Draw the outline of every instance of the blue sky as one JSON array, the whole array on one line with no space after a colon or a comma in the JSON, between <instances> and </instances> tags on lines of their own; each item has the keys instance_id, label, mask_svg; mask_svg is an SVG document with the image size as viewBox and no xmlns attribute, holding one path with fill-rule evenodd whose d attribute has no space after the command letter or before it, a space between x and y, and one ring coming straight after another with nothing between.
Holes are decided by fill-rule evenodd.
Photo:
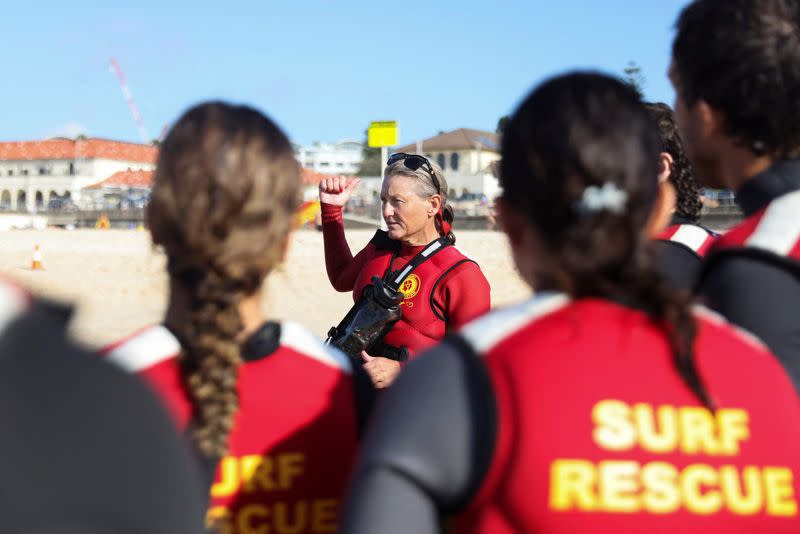
<instances>
[{"instance_id":1,"label":"blue sky","mask_svg":"<svg viewBox=\"0 0 800 534\"><path fill-rule=\"evenodd\" d=\"M15 2L3 7L0 42L4 55L0 77L0 140L19 140L77 133L138 142L139 134L108 62L113 55L123 68L149 134L153 139L189 105L212 97L256 106L277 121L294 141L305 143L361 137L370 120L398 120L401 144L461 126L491 130L538 81L572 68L592 68L620 74L631 59L643 69L645 98L672 103L673 93L666 77L673 24L685 0L535 0L363 2L346 1L243 2L236 0L212 3L141 0L128 3L75 1Z\"/></svg>"}]
</instances>

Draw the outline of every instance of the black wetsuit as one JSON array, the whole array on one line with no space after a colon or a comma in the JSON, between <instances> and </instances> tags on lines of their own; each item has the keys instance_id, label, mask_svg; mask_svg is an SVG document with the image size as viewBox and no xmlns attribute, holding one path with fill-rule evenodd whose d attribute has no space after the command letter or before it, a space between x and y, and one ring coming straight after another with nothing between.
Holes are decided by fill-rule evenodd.
<instances>
[{"instance_id":1,"label":"black wetsuit","mask_svg":"<svg viewBox=\"0 0 800 534\"><path fill-rule=\"evenodd\" d=\"M65 335L69 309L34 301L27 312L0 330L0 527L0 532L13 534L176 534L204 532L203 520L206 497L187 449L158 402L145 385L95 355L70 344Z\"/></svg>"},{"instance_id":2,"label":"black wetsuit","mask_svg":"<svg viewBox=\"0 0 800 534\"><path fill-rule=\"evenodd\" d=\"M452 338L434 348L435 357L424 358L407 367L408 375L397 380L383 402L378 405L369 435L343 511L340 532L352 534L369 532L431 534L439 532L443 521L437 508L453 514L470 500L483 482L494 447L497 432L491 423L495 420L495 401L488 375L480 359L458 338Z\"/></svg>"},{"instance_id":3,"label":"black wetsuit","mask_svg":"<svg viewBox=\"0 0 800 534\"><path fill-rule=\"evenodd\" d=\"M732 322L754 333L777 355L791 376L796 388L800 391L800 262L793 263L781 258L743 248L738 250L713 253L709 256L698 287L698 293L705 302ZM766 171L748 181L737 191L736 198L746 217L753 216L781 196L800 190L800 160L778 161Z\"/></svg>"}]
</instances>

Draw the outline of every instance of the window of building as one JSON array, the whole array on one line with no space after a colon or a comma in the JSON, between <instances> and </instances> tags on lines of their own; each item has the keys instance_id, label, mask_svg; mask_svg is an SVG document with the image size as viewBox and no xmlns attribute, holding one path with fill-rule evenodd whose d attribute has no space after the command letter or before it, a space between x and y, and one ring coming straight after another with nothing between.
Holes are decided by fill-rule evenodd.
<instances>
[{"instance_id":1,"label":"window of building","mask_svg":"<svg viewBox=\"0 0 800 534\"><path fill-rule=\"evenodd\" d=\"M446 164L446 159L444 154L441 153L437 155L436 160L437 163L439 167L441 167L444 171Z\"/></svg>"},{"instance_id":2,"label":"window of building","mask_svg":"<svg viewBox=\"0 0 800 534\"><path fill-rule=\"evenodd\" d=\"M68 174L70 175L74 175L75 173L75 166L73 162L71 162L69 163Z\"/></svg>"},{"instance_id":3,"label":"window of building","mask_svg":"<svg viewBox=\"0 0 800 534\"><path fill-rule=\"evenodd\" d=\"M22 169L22 175L26 175L26 177L29 173L28 169Z\"/></svg>"},{"instance_id":4,"label":"window of building","mask_svg":"<svg viewBox=\"0 0 800 534\"><path fill-rule=\"evenodd\" d=\"M13 176L14 174L14 173L13 169L8 169L8 176Z\"/></svg>"},{"instance_id":5,"label":"window of building","mask_svg":"<svg viewBox=\"0 0 800 534\"><path fill-rule=\"evenodd\" d=\"M459 154L457 153L452 153L450 156L450 168L453 170L458 170L459 164Z\"/></svg>"},{"instance_id":6,"label":"window of building","mask_svg":"<svg viewBox=\"0 0 800 534\"><path fill-rule=\"evenodd\" d=\"M330 167L330 163L328 162L319 162L319 167L323 167L325 168Z\"/></svg>"}]
</instances>

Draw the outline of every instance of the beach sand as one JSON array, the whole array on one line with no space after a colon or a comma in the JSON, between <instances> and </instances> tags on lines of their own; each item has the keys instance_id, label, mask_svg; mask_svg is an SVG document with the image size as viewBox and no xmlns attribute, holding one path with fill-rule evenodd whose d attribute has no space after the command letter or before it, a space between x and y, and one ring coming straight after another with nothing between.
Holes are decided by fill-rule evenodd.
<instances>
[{"instance_id":1,"label":"beach sand","mask_svg":"<svg viewBox=\"0 0 800 534\"><path fill-rule=\"evenodd\" d=\"M167 287L163 254L153 248L147 231L127 230L50 230L10 231L0 233L0 272L30 288L34 293L76 305L76 312L70 328L76 338L94 347L113 342L148 324L156 323L162 319L166 303ZM302 324L322 338L330 327L338 323L352 304L351 293L337 293L329 284L325 270L322 234L312 230L302 230L294 233L286 261L268 279L264 296L264 308L270 318L291 320ZM521 301L531 294L514 269L508 246L503 233L484 231L462 231L457 234L457 247L478 262L491 285L493 307ZM347 231L347 237L354 254L366 244L374 232L366 230ZM40 245L44 269L35 271L30 268L35 244Z\"/></svg>"}]
</instances>

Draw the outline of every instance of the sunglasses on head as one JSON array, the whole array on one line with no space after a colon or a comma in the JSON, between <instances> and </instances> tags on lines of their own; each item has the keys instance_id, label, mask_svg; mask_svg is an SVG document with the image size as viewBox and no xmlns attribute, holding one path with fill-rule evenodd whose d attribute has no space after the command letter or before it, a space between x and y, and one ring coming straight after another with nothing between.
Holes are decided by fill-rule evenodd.
<instances>
[{"instance_id":1,"label":"sunglasses on head","mask_svg":"<svg viewBox=\"0 0 800 534\"><path fill-rule=\"evenodd\" d=\"M415 171L422 167L428 172L431 177L433 184L436 189L437 193L441 193L440 185L432 166L429 160L423 156L417 154L395 153L390 156L387 161L387 166L403 160L404 166L411 170Z\"/></svg>"}]
</instances>

